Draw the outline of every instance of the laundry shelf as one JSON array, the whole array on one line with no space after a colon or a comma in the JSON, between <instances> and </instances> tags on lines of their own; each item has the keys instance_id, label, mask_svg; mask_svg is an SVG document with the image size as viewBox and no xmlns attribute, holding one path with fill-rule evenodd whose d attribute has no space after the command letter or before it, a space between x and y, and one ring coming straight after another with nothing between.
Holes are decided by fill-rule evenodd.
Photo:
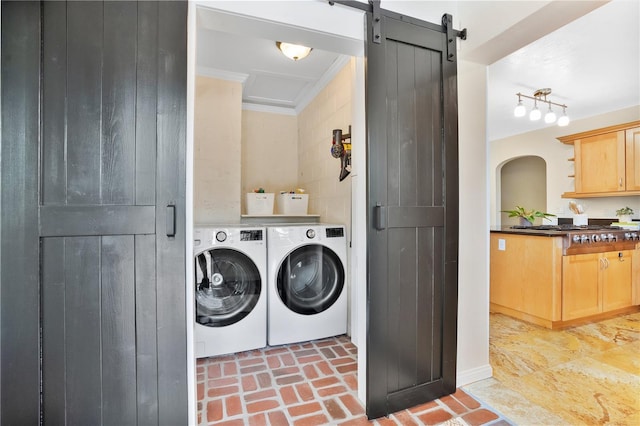
<instances>
[{"instance_id":1,"label":"laundry shelf","mask_svg":"<svg viewBox=\"0 0 640 426\"><path fill-rule=\"evenodd\" d=\"M281 214L272 214L270 215L241 215L241 223L254 224L267 224L290 223L319 223L320 218L320 214L293 215Z\"/></svg>"}]
</instances>

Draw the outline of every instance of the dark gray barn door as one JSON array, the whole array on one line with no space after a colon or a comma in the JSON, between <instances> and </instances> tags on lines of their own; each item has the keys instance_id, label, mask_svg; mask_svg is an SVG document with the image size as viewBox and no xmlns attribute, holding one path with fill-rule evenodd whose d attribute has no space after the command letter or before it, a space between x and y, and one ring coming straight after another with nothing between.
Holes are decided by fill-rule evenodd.
<instances>
[{"instance_id":1,"label":"dark gray barn door","mask_svg":"<svg viewBox=\"0 0 640 426\"><path fill-rule=\"evenodd\" d=\"M456 356L458 205L456 62L447 60L447 37L439 26L382 11L379 38L373 36L372 15L368 13L366 91L367 97L368 159L368 276L367 415L374 418L455 392Z\"/></svg>"},{"instance_id":2,"label":"dark gray barn door","mask_svg":"<svg viewBox=\"0 0 640 426\"><path fill-rule=\"evenodd\" d=\"M68 2L46 1L42 2L3 2L2 6L1 277L2 362L0 420L1 425L52 424L88 425L187 424L187 372L185 298L185 224L186 2Z\"/></svg>"}]
</instances>

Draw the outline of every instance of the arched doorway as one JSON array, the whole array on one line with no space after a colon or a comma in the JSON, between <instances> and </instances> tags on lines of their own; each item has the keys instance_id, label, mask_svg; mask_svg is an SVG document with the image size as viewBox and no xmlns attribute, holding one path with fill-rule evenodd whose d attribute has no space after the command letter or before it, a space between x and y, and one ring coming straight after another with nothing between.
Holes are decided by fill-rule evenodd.
<instances>
[{"instance_id":1,"label":"arched doorway","mask_svg":"<svg viewBox=\"0 0 640 426\"><path fill-rule=\"evenodd\" d=\"M527 209L534 209L542 211L546 211L547 200L546 181L546 163L543 158L536 156L523 156L505 162L500 169L500 210L508 210L512 209L516 206L521 206ZM502 226L508 226L518 224L518 218L509 218L507 213L501 213L500 220Z\"/></svg>"}]
</instances>

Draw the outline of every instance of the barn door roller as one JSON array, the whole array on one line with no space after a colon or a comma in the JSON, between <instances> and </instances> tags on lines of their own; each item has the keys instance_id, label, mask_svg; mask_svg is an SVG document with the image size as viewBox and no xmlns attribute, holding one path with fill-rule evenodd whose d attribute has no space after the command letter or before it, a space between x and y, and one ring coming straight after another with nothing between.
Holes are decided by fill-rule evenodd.
<instances>
[{"instance_id":1,"label":"barn door roller","mask_svg":"<svg viewBox=\"0 0 640 426\"><path fill-rule=\"evenodd\" d=\"M467 32L466 28L460 31L453 30L452 15L448 14L444 14L442 17L442 24L445 30L446 34L447 41L446 46L447 56L447 60L453 62L456 60L456 42L455 38L459 36L462 40L466 40L467 36Z\"/></svg>"}]
</instances>

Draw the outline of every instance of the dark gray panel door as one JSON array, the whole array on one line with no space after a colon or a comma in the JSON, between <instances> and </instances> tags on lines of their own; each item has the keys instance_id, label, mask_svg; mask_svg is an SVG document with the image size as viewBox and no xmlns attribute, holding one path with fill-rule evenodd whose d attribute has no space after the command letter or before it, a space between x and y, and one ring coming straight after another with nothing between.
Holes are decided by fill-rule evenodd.
<instances>
[{"instance_id":1,"label":"dark gray panel door","mask_svg":"<svg viewBox=\"0 0 640 426\"><path fill-rule=\"evenodd\" d=\"M1 288L2 361L0 421L3 425L44 424L126 425L187 423L187 376L185 291L186 2L141 2L117 1L47 2L2 2L2 121Z\"/></svg>"},{"instance_id":2,"label":"dark gray panel door","mask_svg":"<svg viewBox=\"0 0 640 426\"><path fill-rule=\"evenodd\" d=\"M368 207L368 288L369 295L367 365L367 416L375 418L455 392L456 354L458 210L456 64L446 59L446 33L438 26L382 11L380 43L373 43L372 15L368 13L367 51Z\"/></svg>"}]
</instances>

